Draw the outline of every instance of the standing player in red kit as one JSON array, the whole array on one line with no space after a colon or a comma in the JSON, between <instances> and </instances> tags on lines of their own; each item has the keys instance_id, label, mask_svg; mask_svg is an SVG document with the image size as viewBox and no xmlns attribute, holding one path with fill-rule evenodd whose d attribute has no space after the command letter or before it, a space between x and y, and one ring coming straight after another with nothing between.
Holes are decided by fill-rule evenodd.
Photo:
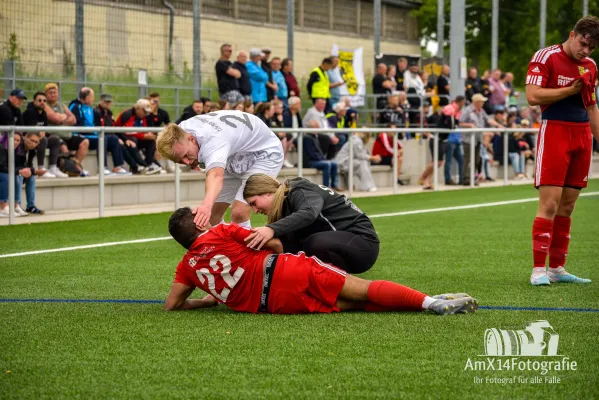
<instances>
[{"instance_id":1,"label":"standing player in red kit","mask_svg":"<svg viewBox=\"0 0 599 400\"><path fill-rule=\"evenodd\" d=\"M597 66L589 56L599 43L599 18L588 16L579 20L565 43L553 46L537 51L530 61L526 81L526 92L529 105L541 105L543 119L538 138L536 158L535 186L539 191L539 205L532 232L532 244L534 265L530 281L532 285L548 285L552 282L587 283L592 281L570 274L564 269L570 238L571 215L581 190L587 186L592 152L592 135L599 139L599 114L595 94L595 84L597 77ZM546 271L546 258L549 253L549 269Z\"/></svg>"},{"instance_id":2,"label":"standing player in red kit","mask_svg":"<svg viewBox=\"0 0 599 400\"><path fill-rule=\"evenodd\" d=\"M174 281L164 306L167 311L210 307L223 303L234 310L242 312L283 314L328 313L349 310L361 310L377 312L392 311L420 311L427 310L440 314L468 313L477 310L477 301L465 294L447 294L430 297L413 289L388 281L369 281L352 276L330 264L323 263L318 258L289 254L274 254L269 250L255 250L248 247L245 240L251 233L249 229L236 225L221 224L203 232L196 227L191 209L182 208L174 212L169 221L169 232L188 251L177 267ZM187 299L196 287L210 294L202 299ZM282 252L282 246L279 239L271 239L264 247Z\"/></svg>"}]
</instances>

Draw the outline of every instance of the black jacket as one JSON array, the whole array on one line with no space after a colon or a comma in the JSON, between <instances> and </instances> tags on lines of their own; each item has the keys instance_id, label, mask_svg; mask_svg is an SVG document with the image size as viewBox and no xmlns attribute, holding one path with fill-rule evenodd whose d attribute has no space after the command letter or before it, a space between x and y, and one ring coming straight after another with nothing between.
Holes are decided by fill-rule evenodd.
<instances>
[{"instance_id":1,"label":"black jacket","mask_svg":"<svg viewBox=\"0 0 599 400\"><path fill-rule=\"evenodd\" d=\"M197 115L194 111L192 107L192 105L185 107L182 114L180 118L174 123L178 124L182 123L181 122L193 117L196 115Z\"/></svg>"},{"instance_id":2,"label":"black jacket","mask_svg":"<svg viewBox=\"0 0 599 400\"><path fill-rule=\"evenodd\" d=\"M22 114L20 109L13 107L9 100L6 100L0 107L0 126L23 125Z\"/></svg>"},{"instance_id":3,"label":"black jacket","mask_svg":"<svg viewBox=\"0 0 599 400\"><path fill-rule=\"evenodd\" d=\"M345 196L325 187L324 188L303 178L295 178L289 181L290 190L283 203L283 218L267 226L273 229L276 237L287 242L302 242L314 233L330 231L344 231L353 233L373 242L380 242L369 218Z\"/></svg>"},{"instance_id":4,"label":"black jacket","mask_svg":"<svg viewBox=\"0 0 599 400\"><path fill-rule=\"evenodd\" d=\"M251 96L252 87L247 70L246 66L236 61L234 62L232 67L240 71L241 76L238 80L239 88L240 93L245 96Z\"/></svg>"},{"instance_id":5,"label":"black jacket","mask_svg":"<svg viewBox=\"0 0 599 400\"><path fill-rule=\"evenodd\" d=\"M285 108L283 112L283 127L288 128L292 128L293 121L292 120L292 114L289 108ZM303 126L302 118L299 112L297 115L298 124L298 128L302 128Z\"/></svg>"},{"instance_id":6,"label":"black jacket","mask_svg":"<svg viewBox=\"0 0 599 400\"><path fill-rule=\"evenodd\" d=\"M48 126L48 117L44 109L41 113L37 110L32 102L27 105L26 111L22 113L23 124L27 126Z\"/></svg>"}]
</instances>

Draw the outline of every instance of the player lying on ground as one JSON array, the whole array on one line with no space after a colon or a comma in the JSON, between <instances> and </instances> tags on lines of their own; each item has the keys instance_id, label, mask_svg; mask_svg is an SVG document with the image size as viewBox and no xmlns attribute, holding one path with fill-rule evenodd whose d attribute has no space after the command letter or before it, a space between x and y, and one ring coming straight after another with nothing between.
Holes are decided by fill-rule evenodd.
<instances>
[{"instance_id":1,"label":"player lying on ground","mask_svg":"<svg viewBox=\"0 0 599 400\"><path fill-rule=\"evenodd\" d=\"M254 174L247 180L242 196L255 212L268 215L268 226L253 229L247 240L249 247L259 249L269 240L273 238L281 239L285 253L297 253L302 251L309 256L315 256L326 263L330 263L350 273L362 273L371 268L376 262L379 252L379 239L369 218L344 195L335 192L330 188L312 183L304 178L296 178L280 183L275 179L265 174Z\"/></svg>"},{"instance_id":2,"label":"player lying on ground","mask_svg":"<svg viewBox=\"0 0 599 400\"><path fill-rule=\"evenodd\" d=\"M592 135L599 140L599 111L597 107L595 88L597 77L597 68L594 60L589 57L599 43L599 18L588 15L578 21L566 42L537 51L530 61L526 81L526 91L528 102L532 105L541 105L543 120L538 137L534 186L539 190L539 206L532 230L533 269L530 279L531 285L548 285L552 282L587 283L592 281L568 273L564 268L570 239L571 216L581 190L586 187L592 159ZM549 270L545 270L547 255L549 255Z\"/></svg>"},{"instance_id":3,"label":"player lying on ground","mask_svg":"<svg viewBox=\"0 0 599 400\"><path fill-rule=\"evenodd\" d=\"M180 125L170 124L159 134L157 141L157 149L162 156L178 163L193 167L203 163L206 169L206 192L203 201L194 211L196 224L201 228L223 222L222 218L228 207L232 204L231 221L250 228L251 209L242 197L243 189L247 178L254 173L264 173L276 177L282 167L284 159L282 146L278 136L267 127L265 123L255 116L241 111L230 110L198 115L182 122Z\"/></svg>"},{"instance_id":4,"label":"player lying on ground","mask_svg":"<svg viewBox=\"0 0 599 400\"><path fill-rule=\"evenodd\" d=\"M376 312L429 310L438 314L468 313L477 310L477 301L466 294L448 294L430 297L413 289L388 281L369 281L352 276L341 270L314 257L308 257L303 254L273 254L271 250L255 250L247 247L245 240L250 233L249 229L236 225L221 224L203 232L196 227L191 209L181 208L174 212L169 221L169 233L188 251L178 265L173 285L164 305L165 310L178 310L211 307L223 303L234 310L243 312L284 314L325 313L353 310ZM187 299L196 287L210 294L202 299ZM265 247L280 252L282 248L279 239L271 239Z\"/></svg>"}]
</instances>

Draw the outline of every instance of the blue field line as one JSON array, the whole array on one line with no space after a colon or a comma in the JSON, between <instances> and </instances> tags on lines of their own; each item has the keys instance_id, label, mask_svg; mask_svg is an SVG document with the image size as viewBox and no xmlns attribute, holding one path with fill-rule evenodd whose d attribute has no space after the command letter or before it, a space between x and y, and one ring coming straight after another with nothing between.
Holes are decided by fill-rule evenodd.
<instances>
[{"instance_id":1,"label":"blue field line","mask_svg":"<svg viewBox=\"0 0 599 400\"><path fill-rule=\"evenodd\" d=\"M164 300L157 300L115 299L32 299L4 298L0 298L0 303L18 303L22 302L29 303L94 303L124 303L155 304L160 304L164 303Z\"/></svg>"},{"instance_id":2,"label":"blue field line","mask_svg":"<svg viewBox=\"0 0 599 400\"><path fill-rule=\"evenodd\" d=\"M133 304L162 304L165 300L153 300L131 299L51 299L5 298L0 298L0 303L110 303ZM545 307L527 307L505 306L479 306L478 308L482 310L518 311L547 311L570 312L595 312L599 313L599 309L585 308L567 308Z\"/></svg>"}]
</instances>

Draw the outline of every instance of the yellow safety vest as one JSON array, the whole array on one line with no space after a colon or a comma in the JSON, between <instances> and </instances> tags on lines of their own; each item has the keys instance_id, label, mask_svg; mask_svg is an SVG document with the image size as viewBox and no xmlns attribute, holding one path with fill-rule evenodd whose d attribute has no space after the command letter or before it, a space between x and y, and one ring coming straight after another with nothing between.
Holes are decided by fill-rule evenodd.
<instances>
[{"instance_id":1,"label":"yellow safety vest","mask_svg":"<svg viewBox=\"0 0 599 400\"><path fill-rule=\"evenodd\" d=\"M330 92L330 83L327 74L319 67L317 67L312 70L312 72L316 72L319 76L320 80L313 84L311 94L311 98L322 98L327 99L331 97Z\"/></svg>"}]
</instances>

